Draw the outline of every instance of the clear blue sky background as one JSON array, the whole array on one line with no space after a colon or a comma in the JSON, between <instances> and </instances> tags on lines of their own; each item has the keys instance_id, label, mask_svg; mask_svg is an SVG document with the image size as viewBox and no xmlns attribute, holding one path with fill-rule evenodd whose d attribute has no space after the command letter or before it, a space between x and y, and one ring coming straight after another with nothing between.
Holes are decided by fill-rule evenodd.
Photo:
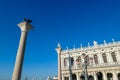
<instances>
[{"instance_id":1,"label":"clear blue sky background","mask_svg":"<svg viewBox=\"0 0 120 80\"><path fill-rule=\"evenodd\" d=\"M32 25L34 26L34 30L30 31L27 39L27 43L23 68L22 76L23 80L27 75L30 78L34 76L43 78L40 80L45 80L49 74L51 76L57 75L57 54L55 50L56 46L57 48L57 44L59 41L63 49L66 49L66 45L67 46L72 49L74 45L78 48L82 42L83 46L87 46L88 41L92 46L94 40L96 40L99 44L103 43L103 40L106 40L106 42L111 42L113 37L116 41L120 40L120 1L112 0L59 0L1 0L0 3L0 80L11 80L13 70L18 46L20 37L20 32L21 34L19 27L17 27L17 24L22 21L25 17L33 20Z\"/></svg>"}]
</instances>

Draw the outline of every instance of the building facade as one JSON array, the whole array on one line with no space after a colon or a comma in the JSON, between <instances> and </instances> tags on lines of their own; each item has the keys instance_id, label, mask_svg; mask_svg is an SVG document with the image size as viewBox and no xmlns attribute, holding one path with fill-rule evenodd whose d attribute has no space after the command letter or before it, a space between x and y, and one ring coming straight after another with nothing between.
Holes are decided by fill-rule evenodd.
<instances>
[{"instance_id":1,"label":"building facade","mask_svg":"<svg viewBox=\"0 0 120 80\"><path fill-rule=\"evenodd\" d=\"M86 63L87 65L88 80L120 80L120 41L116 42L106 43L106 41L105 40L103 44L97 44L97 43L96 41L93 42L93 46L88 45L87 47L82 47L82 46L79 48L70 49L62 50L59 43L59 47L61 51L59 52L58 62L60 60L60 63L59 62L57 63L62 65L58 66L58 68L60 68L62 69L58 69L58 80L85 80L84 70L84 66L85 66L83 61L84 61L85 57L87 61ZM60 70L62 71L59 71ZM62 78L59 78L60 77Z\"/></svg>"}]
</instances>

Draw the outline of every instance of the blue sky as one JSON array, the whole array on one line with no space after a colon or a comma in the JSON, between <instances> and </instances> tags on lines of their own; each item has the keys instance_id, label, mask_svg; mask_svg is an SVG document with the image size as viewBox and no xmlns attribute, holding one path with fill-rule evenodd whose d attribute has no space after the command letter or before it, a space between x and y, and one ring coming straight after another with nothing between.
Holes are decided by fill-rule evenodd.
<instances>
[{"instance_id":1,"label":"blue sky","mask_svg":"<svg viewBox=\"0 0 120 80\"><path fill-rule=\"evenodd\" d=\"M27 38L27 44L25 53L23 69L22 76L23 80L27 75L30 78L34 76L43 78L40 80L45 80L49 74L51 76L57 75L57 54L55 50L56 46L57 48L57 44L59 41L63 49L66 49L66 45L70 48L76 47L79 48L82 42L83 46L87 46L88 41L92 46L94 40L96 40L99 44L103 43L103 40L106 40L106 42L111 42L114 37L115 41L119 41L120 39L120 1L114 0L61 0L5 0L1 0L0 3L0 56L0 80L9 80L11 79L15 61L17 49L18 47L20 35L21 33L19 27L16 25L20 22L23 21L23 18L33 19L32 25L34 26L34 30L31 30Z\"/></svg>"}]
</instances>

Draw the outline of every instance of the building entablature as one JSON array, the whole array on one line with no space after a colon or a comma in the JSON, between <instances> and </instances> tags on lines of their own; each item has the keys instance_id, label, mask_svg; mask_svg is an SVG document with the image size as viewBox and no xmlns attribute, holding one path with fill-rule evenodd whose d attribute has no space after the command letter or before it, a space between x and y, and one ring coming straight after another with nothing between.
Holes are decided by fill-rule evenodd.
<instances>
[{"instance_id":1,"label":"building entablature","mask_svg":"<svg viewBox=\"0 0 120 80\"><path fill-rule=\"evenodd\" d=\"M97 52L101 52L102 54L102 52L113 51L117 49L115 48L120 49L120 41L118 41L116 42L106 43L106 45L104 44L98 44L96 47L95 45L91 46L84 47L80 48L76 48L72 49L62 50L62 54L66 54L79 53L87 53L88 51L93 53ZM109 50L108 51L108 49L109 49Z\"/></svg>"}]
</instances>

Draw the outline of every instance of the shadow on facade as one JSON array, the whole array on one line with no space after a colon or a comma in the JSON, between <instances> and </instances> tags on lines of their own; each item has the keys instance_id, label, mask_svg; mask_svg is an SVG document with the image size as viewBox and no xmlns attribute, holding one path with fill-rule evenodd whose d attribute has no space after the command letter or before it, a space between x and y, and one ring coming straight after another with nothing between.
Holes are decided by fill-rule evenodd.
<instances>
[{"instance_id":1,"label":"shadow on facade","mask_svg":"<svg viewBox=\"0 0 120 80\"><path fill-rule=\"evenodd\" d=\"M72 74L72 80L77 80L76 74Z\"/></svg>"}]
</instances>

